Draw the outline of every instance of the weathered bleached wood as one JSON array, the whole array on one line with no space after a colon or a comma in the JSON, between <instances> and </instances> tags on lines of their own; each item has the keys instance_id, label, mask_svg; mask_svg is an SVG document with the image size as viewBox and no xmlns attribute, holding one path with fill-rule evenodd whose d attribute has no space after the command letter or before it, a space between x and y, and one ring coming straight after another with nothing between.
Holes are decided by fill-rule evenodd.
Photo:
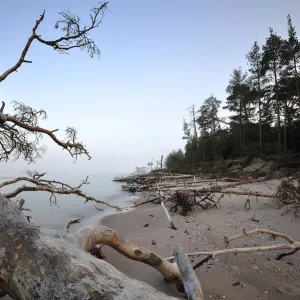
<instances>
[{"instance_id":1,"label":"weathered bleached wood","mask_svg":"<svg viewBox=\"0 0 300 300\"><path fill-rule=\"evenodd\" d=\"M94 226L83 227L77 234L79 242L79 248L87 252L93 248L97 245L101 244L109 246L113 248L120 253L131 259L147 264L153 267L159 271L164 277L166 281L171 283L175 283L178 289L182 291L182 279L179 271L176 265L169 262L157 254L142 247L140 247L124 239L115 231L107 227L98 225L92 225Z\"/></svg>"},{"instance_id":2,"label":"weathered bleached wood","mask_svg":"<svg viewBox=\"0 0 300 300\"><path fill-rule=\"evenodd\" d=\"M189 253L185 254L189 257L209 256L212 255L212 258L213 257L224 254L236 254L243 253L264 252L272 251L285 250L291 250L300 249L300 242L293 244L280 244L265 246L249 247L225 249L212 251L202 252L197 252ZM174 255L170 257L166 258L166 260L170 261L174 259Z\"/></svg>"},{"instance_id":3,"label":"weathered bleached wood","mask_svg":"<svg viewBox=\"0 0 300 300\"><path fill-rule=\"evenodd\" d=\"M249 231L244 230L242 234L236 235L231 237L225 238L225 240L227 243L231 241L253 235L260 233L262 234L266 234L283 238L284 239L290 243L296 243L297 241L287 235L282 233L264 229L257 229Z\"/></svg>"},{"instance_id":4,"label":"weathered bleached wood","mask_svg":"<svg viewBox=\"0 0 300 300\"><path fill-rule=\"evenodd\" d=\"M48 300L58 299L65 300L104 299L127 300L132 299L159 300L176 299L159 292L146 284L128 277L117 270L113 266L102 260L96 258L78 248L82 241L78 236L68 233L44 229L35 226L27 221L15 202L6 199L0 193L0 290L7 292L15 300L41 299Z\"/></svg>"},{"instance_id":5,"label":"weathered bleached wood","mask_svg":"<svg viewBox=\"0 0 300 300\"><path fill-rule=\"evenodd\" d=\"M227 242L238 239L259 233L269 234L269 235L281 237L289 242L289 244L277 244L273 245L261 246L238 248L225 249L212 251L208 252L197 252L185 254L189 257L209 256L214 257L218 255L229 254L248 253L259 252L263 252L283 250L292 250L294 253L300 250L300 242L295 240L289 236L282 233L264 229L258 229L250 231L244 231L242 234L227 238L226 236L225 241ZM169 261L174 260L175 256L172 256L165 259Z\"/></svg>"},{"instance_id":6,"label":"weathered bleached wood","mask_svg":"<svg viewBox=\"0 0 300 300\"><path fill-rule=\"evenodd\" d=\"M161 204L169 221L170 223L170 227L175 230L177 230L177 229L172 220L167 209L166 208L163 201L162 200Z\"/></svg>"},{"instance_id":7,"label":"weathered bleached wood","mask_svg":"<svg viewBox=\"0 0 300 300\"><path fill-rule=\"evenodd\" d=\"M190 263L181 245L180 245L174 249L173 252L175 259L183 279L183 281L185 292L187 299L188 300L204 300L204 298L201 286L199 281L195 273L193 268Z\"/></svg>"}]
</instances>

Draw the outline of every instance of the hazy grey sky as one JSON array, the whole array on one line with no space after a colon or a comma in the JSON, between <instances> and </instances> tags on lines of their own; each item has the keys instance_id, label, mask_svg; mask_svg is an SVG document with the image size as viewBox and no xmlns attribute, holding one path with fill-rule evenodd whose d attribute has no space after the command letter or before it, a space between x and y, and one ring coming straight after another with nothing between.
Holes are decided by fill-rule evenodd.
<instances>
[{"instance_id":1,"label":"hazy grey sky","mask_svg":"<svg viewBox=\"0 0 300 300\"><path fill-rule=\"evenodd\" d=\"M49 48L35 43L28 53L27 59L32 60L33 64L23 65L19 71L6 79L0 86L0 99L8 103L14 100L21 101L36 108L44 108L50 117L44 125L52 129L61 128L59 135L63 138L63 130L68 124L78 128L80 139L86 143L93 157L92 161L80 160L75 167L70 157L45 138L44 143L48 145L48 153L43 162L39 162L35 168L42 169L48 168L75 172L92 173L98 170L103 173L109 170L113 172L131 171L135 166L145 165L151 158L158 159L161 155L183 146L182 135L182 120L187 114L186 108L194 102L198 107L212 93L219 99L224 101L226 97L225 89L233 68L241 66L246 67L245 55L250 49L255 39L262 43L268 35L268 28L272 27L281 35L286 35L286 17L289 12L296 27L300 32L300 0L266 0L262 1L220 0L203 1L199 0L180 1L176 0L154 0L150 1L138 0L111 0L103 24L93 35L102 52L101 60L92 60L84 53L75 50L69 55L60 55ZM0 6L0 73L14 64L18 58L36 20L45 8L46 17L38 32L45 38L51 38L59 34L53 28L59 10L68 9L82 15L82 20L86 19L89 9L98 1L92 0L53 0L49 1L27 0L2 0ZM21 164L14 164L14 169Z\"/></svg>"}]
</instances>

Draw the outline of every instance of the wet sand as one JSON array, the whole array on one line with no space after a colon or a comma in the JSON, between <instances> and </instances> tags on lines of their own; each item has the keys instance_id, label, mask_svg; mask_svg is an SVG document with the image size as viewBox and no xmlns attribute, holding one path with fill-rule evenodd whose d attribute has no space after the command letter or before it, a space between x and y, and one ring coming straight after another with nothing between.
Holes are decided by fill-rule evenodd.
<instances>
[{"instance_id":1,"label":"wet sand","mask_svg":"<svg viewBox=\"0 0 300 300\"><path fill-rule=\"evenodd\" d=\"M171 256L172 250L178 243L182 244L186 252L207 251L226 248L224 241L224 236L230 236L242 233L243 229L249 230L257 228L269 229L285 233L300 241L300 218L296 219L292 213L281 216L282 209L277 209L274 201L267 198L250 198L251 208L247 212L243 206L247 198L240 196L225 196L221 202L218 208L192 214L184 217L176 213L172 217L178 229L177 231L168 227L168 222L161 205L149 204L144 205L131 212L106 217L101 223L116 230L125 238L139 245L156 252L165 258ZM251 300L255 299L292 300L300 299L300 252L285 258L281 261L276 261L275 257L281 252L273 251L272 252L217 256L214 260L202 266L196 270L197 275L201 282L204 293L205 299L222 299ZM106 256L106 260L122 272L133 278L146 282L164 293L183 299L174 286L165 282L160 273L148 265L130 260L109 247L105 246L102 250ZM278 238L274 241L271 236L261 235L257 237L249 237L231 242L229 247L246 247L262 245L269 245L285 242ZM263 183L239 186L238 189L247 188L267 193L275 190L278 180L268 181L267 185ZM199 261L203 258L191 258L192 266ZM254 215L258 223L251 220ZM151 245L154 238L156 245Z\"/></svg>"}]
</instances>

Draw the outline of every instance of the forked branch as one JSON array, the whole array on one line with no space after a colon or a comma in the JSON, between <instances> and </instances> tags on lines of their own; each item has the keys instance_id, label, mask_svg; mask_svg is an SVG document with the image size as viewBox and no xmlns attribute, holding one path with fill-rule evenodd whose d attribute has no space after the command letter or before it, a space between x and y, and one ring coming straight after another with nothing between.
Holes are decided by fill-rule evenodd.
<instances>
[{"instance_id":1,"label":"forked branch","mask_svg":"<svg viewBox=\"0 0 300 300\"><path fill-rule=\"evenodd\" d=\"M42 178L46 173L41 174L34 172L27 172L29 177L19 177L15 179L8 181L2 182L0 185L0 189L7 186L20 182L24 181L33 184L31 185L24 185L8 193L4 194L5 197L9 199L13 198L23 192L30 191L43 191L51 193L50 203L57 205L56 199L56 195L76 195L81 197L85 199L85 202L91 201L108 206L117 210L117 211L121 211L123 209L118 206L107 203L109 202L99 200L94 197L89 196L81 191L81 186L89 184L88 177L84 180L77 186L73 187L65 183L59 181L53 180L47 180Z\"/></svg>"},{"instance_id":2,"label":"forked branch","mask_svg":"<svg viewBox=\"0 0 300 300\"><path fill-rule=\"evenodd\" d=\"M102 22L103 16L109 2L104 2L95 7L90 10L90 25L82 25L79 16L68 11L59 13L61 18L56 22L55 27L57 29L61 28L63 35L55 40L48 40L44 39L37 33L37 29L44 19L45 15L45 11L42 13L32 29L32 34L28 39L16 64L1 74L0 75L0 83L11 74L19 69L23 63L33 63L26 59L26 55L34 40L37 40L41 43L50 46L55 50L61 53L68 53L69 50L76 48L87 51L90 57L100 56L100 51L95 42L91 39L89 35L93 29L97 28Z\"/></svg>"}]
</instances>

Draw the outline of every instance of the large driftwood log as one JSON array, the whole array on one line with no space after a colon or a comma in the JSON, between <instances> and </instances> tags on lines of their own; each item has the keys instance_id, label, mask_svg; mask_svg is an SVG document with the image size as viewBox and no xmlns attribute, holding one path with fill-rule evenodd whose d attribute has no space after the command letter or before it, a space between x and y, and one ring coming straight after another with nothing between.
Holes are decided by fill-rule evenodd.
<instances>
[{"instance_id":1,"label":"large driftwood log","mask_svg":"<svg viewBox=\"0 0 300 300\"><path fill-rule=\"evenodd\" d=\"M204 298L201 286L199 281L195 273L193 268L190 263L181 245L177 246L173 251L175 258L175 260L182 275L183 280L184 284L185 293L187 298L187 300L204 300Z\"/></svg>"},{"instance_id":2,"label":"large driftwood log","mask_svg":"<svg viewBox=\"0 0 300 300\"><path fill-rule=\"evenodd\" d=\"M69 299L79 300L88 299L165 299L176 299L163 294L146 284L130 278L120 272L106 262L96 258L82 250L78 247L87 249L107 237L96 228L83 229L77 236L69 233L43 229L27 222L24 216L13 201L8 200L0 194L0 290L6 291L14 300L41 299ZM167 265L175 269L175 265L167 263L163 259L165 270ZM122 252L126 255L126 248L123 244ZM159 271L163 273L163 267L159 268L156 260ZM140 257L145 257L142 252ZM109 243L113 243L110 237ZM137 255L141 253L131 253Z\"/></svg>"}]
</instances>

